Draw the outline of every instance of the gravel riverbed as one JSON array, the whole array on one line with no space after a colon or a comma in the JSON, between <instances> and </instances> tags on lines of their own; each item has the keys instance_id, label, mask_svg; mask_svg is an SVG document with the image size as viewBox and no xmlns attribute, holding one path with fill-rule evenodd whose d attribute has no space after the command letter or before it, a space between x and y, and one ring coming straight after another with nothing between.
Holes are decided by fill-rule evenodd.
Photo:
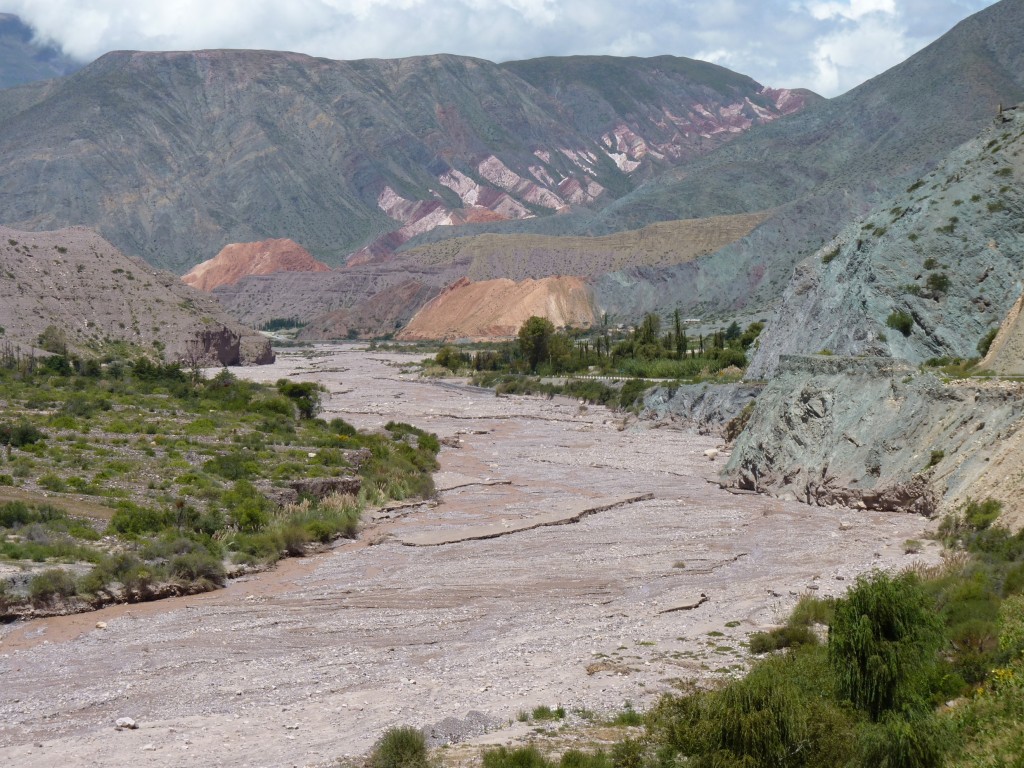
<instances>
[{"instance_id":1,"label":"gravel riverbed","mask_svg":"<svg viewBox=\"0 0 1024 768\"><path fill-rule=\"evenodd\" d=\"M541 704L608 713L631 703L641 709L681 682L743 673L747 635L781 621L802 593L840 595L861 572L939 560L934 542L914 556L903 553L906 539L921 539L934 524L919 517L812 507L759 496L729 494L710 481L725 460L704 456L718 441L694 433L623 422L622 415L567 399L506 397L453 382L421 379L401 367L410 357L345 345L283 352L275 365L235 370L240 376L270 381L289 375L326 385L325 418L341 416L361 428L376 428L391 420L406 421L445 438L435 500L374 515L358 540L238 581L215 593L0 627L0 764L15 766L325 766L365 753L384 730L399 723L427 727L434 743L484 739L499 743L524 731L516 715ZM585 511L576 522L528 527L562 510ZM485 529L491 538L456 541L462 533ZM133 717L137 729L114 730L119 717Z\"/></svg>"}]
</instances>

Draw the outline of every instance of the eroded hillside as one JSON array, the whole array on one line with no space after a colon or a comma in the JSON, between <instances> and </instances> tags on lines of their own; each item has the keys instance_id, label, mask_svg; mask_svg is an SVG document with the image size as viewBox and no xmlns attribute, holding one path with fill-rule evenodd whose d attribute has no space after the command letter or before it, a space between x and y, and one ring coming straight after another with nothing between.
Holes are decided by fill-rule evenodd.
<instances>
[{"instance_id":1,"label":"eroded hillside","mask_svg":"<svg viewBox=\"0 0 1024 768\"><path fill-rule=\"evenodd\" d=\"M215 300L181 283L176 276L124 255L93 231L78 227L54 232L22 232L0 226L0 339L25 349L40 345L40 336L46 332L50 347L66 346L73 352L100 354L113 342L126 342L156 356L230 365L264 363L274 359L267 339L229 318Z\"/></svg>"},{"instance_id":2,"label":"eroded hillside","mask_svg":"<svg viewBox=\"0 0 1024 768\"><path fill-rule=\"evenodd\" d=\"M588 327L595 322L594 307L588 286L581 278L562 276L516 282L508 279L497 279L474 283L465 278L452 285L420 310L397 337L403 340L438 339L484 339L513 337L530 316L544 316L557 327Z\"/></svg>"},{"instance_id":3,"label":"eroded hillside","mask_svg":"<svg viewBox=\"0 0 1024 768\"><path fill-rule=\"evenodd\" d=\"M214 258L197 265L181 278L183 282L200 290L209 292L220 286L234 284L246 276L272 274L278 272L330 272L330 267L314 259L305 248L289 239L280 238L250 243L235 243L225 246Z\"/></svg>"},{"instance_id":4,"label":"eroded hillside","mask_svg":"<svg viewBox=\"0 0 1024 768\"><path fill-rule=\"evenodd\" d=\"M1024 232L1019 225L1024 214L1024 109L1007 109L979 136L954 151L937 168L844 230L798 267L747 374L753 378L767 378L775 372L781 354L812 354L824 350L843 355L883 355L918 363L937 357L973 357L984 334L999 326L1021 293L1024 268ZM1005 370L1010 363L1004 359L999 363Z\"/></svg>"}]
</instances>

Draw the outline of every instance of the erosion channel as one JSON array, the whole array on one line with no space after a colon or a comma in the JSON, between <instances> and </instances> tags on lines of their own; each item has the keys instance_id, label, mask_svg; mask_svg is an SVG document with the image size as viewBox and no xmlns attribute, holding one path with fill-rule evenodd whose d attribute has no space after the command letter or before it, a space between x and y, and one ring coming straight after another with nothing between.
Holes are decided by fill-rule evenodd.
<instances>
[{"instance_id":1,"label":"erosion channel","mask_svg":"<svg viewBox=\"0 0 1024 768\"><path fill-rule=\"evenodd\" d=\"M919 516L812 507L760 496L730 494L711 482L726 459L704 456L717 440L646 423L624 425L622 415L566 399L504 397L459 383L418 378L410 356L346 345L284 351L273 365L236 370L239 375L270 381L289 376L326 386L324 417L341 416L361 429L405 420L444 439L436 500L368 515L360 537L314 557L283 562L275 571L245 577L214 593L0 627L0 764L22 766L326 766L366 752L385 729L398 723L426 727L432 742L504 743L531 732L516 714L542 704L609 714L631 701L639 710L681 681L743 673L747 635L781 621L802 593L839 594L862 572L939 559L934 542L915 555L904 554L904 541L923 537L932 524ZM119 717L133 717L138 729L115 731Z\"/></svg>"}]
</instances>

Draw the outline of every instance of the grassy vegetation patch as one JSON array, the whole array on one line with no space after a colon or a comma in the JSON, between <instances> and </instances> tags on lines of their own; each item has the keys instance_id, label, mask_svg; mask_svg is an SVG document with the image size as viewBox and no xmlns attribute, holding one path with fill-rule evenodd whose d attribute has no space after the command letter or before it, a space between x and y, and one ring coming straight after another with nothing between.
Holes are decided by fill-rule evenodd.
<instances>
[{"instance_id":1,"label":"grassy vegetation patch","mask_svg":"<svg viewBox=\"0 0 1024 768\"><path fill-rule=\"evenodd\" d=\"M312 546L355 534L365 505L431 494L439 442L435 436L409 424L391 423L380 433L361 433L339 418L329 423L317 418L321 393L319 385L283 380L271 387L241 380L225 369L210 379L148 359L91 361L64 358L58 363L9 358L0 365L0 484L13 487L27 499L0 504L0 558L40 572L4 584L0 615L14 615L30 606L72 609L200 591L222 585L230 568L269 564L284 556L301 556ZM299 498L289 483L322 479L326 493ZM42 491L52 495L53 504L30 501ZM104 514L96 515L98 501L108 506ZM78 501L84 494L95 500L89 505Z\"/></svg>"}]
</instances>

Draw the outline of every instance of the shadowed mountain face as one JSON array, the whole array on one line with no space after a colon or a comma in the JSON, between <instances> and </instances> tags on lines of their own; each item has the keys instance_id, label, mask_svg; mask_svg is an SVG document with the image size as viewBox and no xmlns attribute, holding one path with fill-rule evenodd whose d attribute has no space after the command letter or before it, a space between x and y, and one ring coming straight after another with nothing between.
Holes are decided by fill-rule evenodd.
<instances>
[{"instance_id":1,"label":"shadowed mountain face","mask_svg":"<svg viewBox=\"0 0 1024 768\"><path fill-rule=\"evenodd\" d=\"M81 65L66 56L58 48L34 43L32 30L15 15L0 12L0 89L62 76L79 69Z\"/></svg>"},{"instance_id":2,"label":"shadowed mountain face","mask_svg":"<svg viewBox=\"0 0 1024 768\"><path fill-rule=\"evenodd\" d=\"M332 61L295 54L251 51L206 51L183 53L110 53L66 79L0 93L0 221L26 229L45 229L74 224L94 226L119 247L181 273L229 243L286 236L307 247L316 258L336 265L355 251L352 263L378 262L409 239L438 227L468 223L562 218L557 213L600 208L661 172L721 145L748 130L819 99L811 93L767 90L751 79L713 65L667 57L651 59L573 58L502 64L446 55L396 60Z\"/></svg>"}]
</instances>

